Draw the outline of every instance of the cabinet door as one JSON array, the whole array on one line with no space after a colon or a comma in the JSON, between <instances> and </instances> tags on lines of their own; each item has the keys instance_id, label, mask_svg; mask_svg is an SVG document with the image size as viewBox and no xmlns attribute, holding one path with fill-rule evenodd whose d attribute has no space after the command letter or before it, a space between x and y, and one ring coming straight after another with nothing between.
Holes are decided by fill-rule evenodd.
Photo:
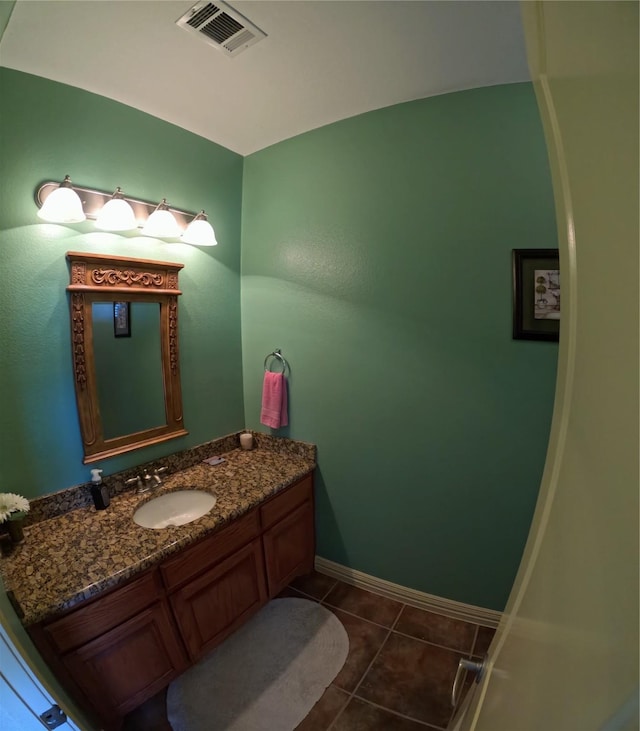
<instances>
[{"instance_id":1,"label":"cabinet door","mask_svg":"<svg viewBox=\"0 0 640 731\"><path fill-rule=\"evenodd\" d=\"M63 662L77 684L82 689L96 709L107 718L125 714L158 692L187 667L187 660L176 633L168 607L163 602L158 602L122 624L63 657Z\"/></svg>"},{"instance_id":2,"label":"cabinet door","mask_svg":"<svg viewBox=\"0 0 640 731\"><path fill-rule=\"evenodd\" d=\"M313 501L307 500L281 520L266 531L263 536L269 596L274 597L296 576L308 573L313 569L315 549Z\"/></svg>"},{"instance_id":3,"label":"cabinet door","mask_svg":"<svg viewBox=\"0 0 640 731\"><path fill-rule=\"evenodd\" d=\"M261 544L258 538L177 591L170 598L175 617L191 658L195 660L217 645L243 623L267 601Z\"/></svg>"}]
</instances>

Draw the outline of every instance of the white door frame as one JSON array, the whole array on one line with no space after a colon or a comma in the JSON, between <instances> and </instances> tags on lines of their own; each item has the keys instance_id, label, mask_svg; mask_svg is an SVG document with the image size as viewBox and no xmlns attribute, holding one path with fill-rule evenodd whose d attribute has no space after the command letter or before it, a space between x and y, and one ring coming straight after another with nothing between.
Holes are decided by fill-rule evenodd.
<instances>
[{"instance_id":1,"label":"white door frame","mask_svg":"<svg viewBox=\"0 0 640 731\"><path fill-rule=\"evenodd\" d=\"M57 703L44 688L13 643L5 628L0 623L0 726L4 728L3 723L8 722L7 731L12 727L21 731L39 731L49 728L39 717ZM67 721L56 727L62 731L81 731L79 726L67 715Z\"/></svg>"}]
</instances>

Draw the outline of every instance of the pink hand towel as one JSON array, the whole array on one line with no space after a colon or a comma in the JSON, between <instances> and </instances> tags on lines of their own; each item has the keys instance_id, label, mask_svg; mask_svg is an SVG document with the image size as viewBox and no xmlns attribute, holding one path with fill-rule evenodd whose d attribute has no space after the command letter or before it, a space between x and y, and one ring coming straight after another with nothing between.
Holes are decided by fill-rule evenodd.
<instances>
[{"instance_id":1,"label":"pink hand towel","mask_svg":"<svg viewBox=\"0 0 640 731\"><path fill-rule=\"evenodd\" d=\"M288 425L287 400L287 387L286 380L283 374L274 372L266 371L264 376L261 415L260 420L262 424L276 429Z\"/></svg>"}]
</instances>

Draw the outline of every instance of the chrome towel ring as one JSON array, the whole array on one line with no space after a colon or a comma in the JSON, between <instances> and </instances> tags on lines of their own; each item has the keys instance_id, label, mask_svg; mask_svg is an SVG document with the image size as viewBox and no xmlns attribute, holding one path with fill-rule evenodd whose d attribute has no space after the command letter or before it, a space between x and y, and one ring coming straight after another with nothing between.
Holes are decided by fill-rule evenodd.
<instances>
[{"instance_id":1,"label":"chrome towel ring","mask_svg":"<svg viewBox=\"0 0 640 731\"><path fill-rule=\"evenodd\" d=\"M264 363L264 368L265 372L271 370L268 366L269 359L274 358L281 364L282 368L281 373L285 374L285 370L289 368L288 364L284 357L281 354L281 349L275 349L274 351L266 356Z\"/></svg>"}]
</instances>

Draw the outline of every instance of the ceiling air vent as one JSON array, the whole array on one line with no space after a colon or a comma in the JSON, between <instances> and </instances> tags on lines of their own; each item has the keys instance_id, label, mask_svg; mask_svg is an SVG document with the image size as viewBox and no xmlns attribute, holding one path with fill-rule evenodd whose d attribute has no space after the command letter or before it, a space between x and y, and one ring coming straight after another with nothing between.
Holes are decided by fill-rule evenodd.
<instances>
[{"instance_id":1,"label":"ceiling air vent","mask_svg":"<svg viewBox=\"0 0 640 731\"><path fill-rule=\"evenodd\" d=\"M218 2L214 3L203 1L193 6L186 14L176 21L177 25L191 33L197 34L201 39L220 50L228 56L234 57L267 36L258 28L224 2Z\"/></svg>"}]
</instances>

